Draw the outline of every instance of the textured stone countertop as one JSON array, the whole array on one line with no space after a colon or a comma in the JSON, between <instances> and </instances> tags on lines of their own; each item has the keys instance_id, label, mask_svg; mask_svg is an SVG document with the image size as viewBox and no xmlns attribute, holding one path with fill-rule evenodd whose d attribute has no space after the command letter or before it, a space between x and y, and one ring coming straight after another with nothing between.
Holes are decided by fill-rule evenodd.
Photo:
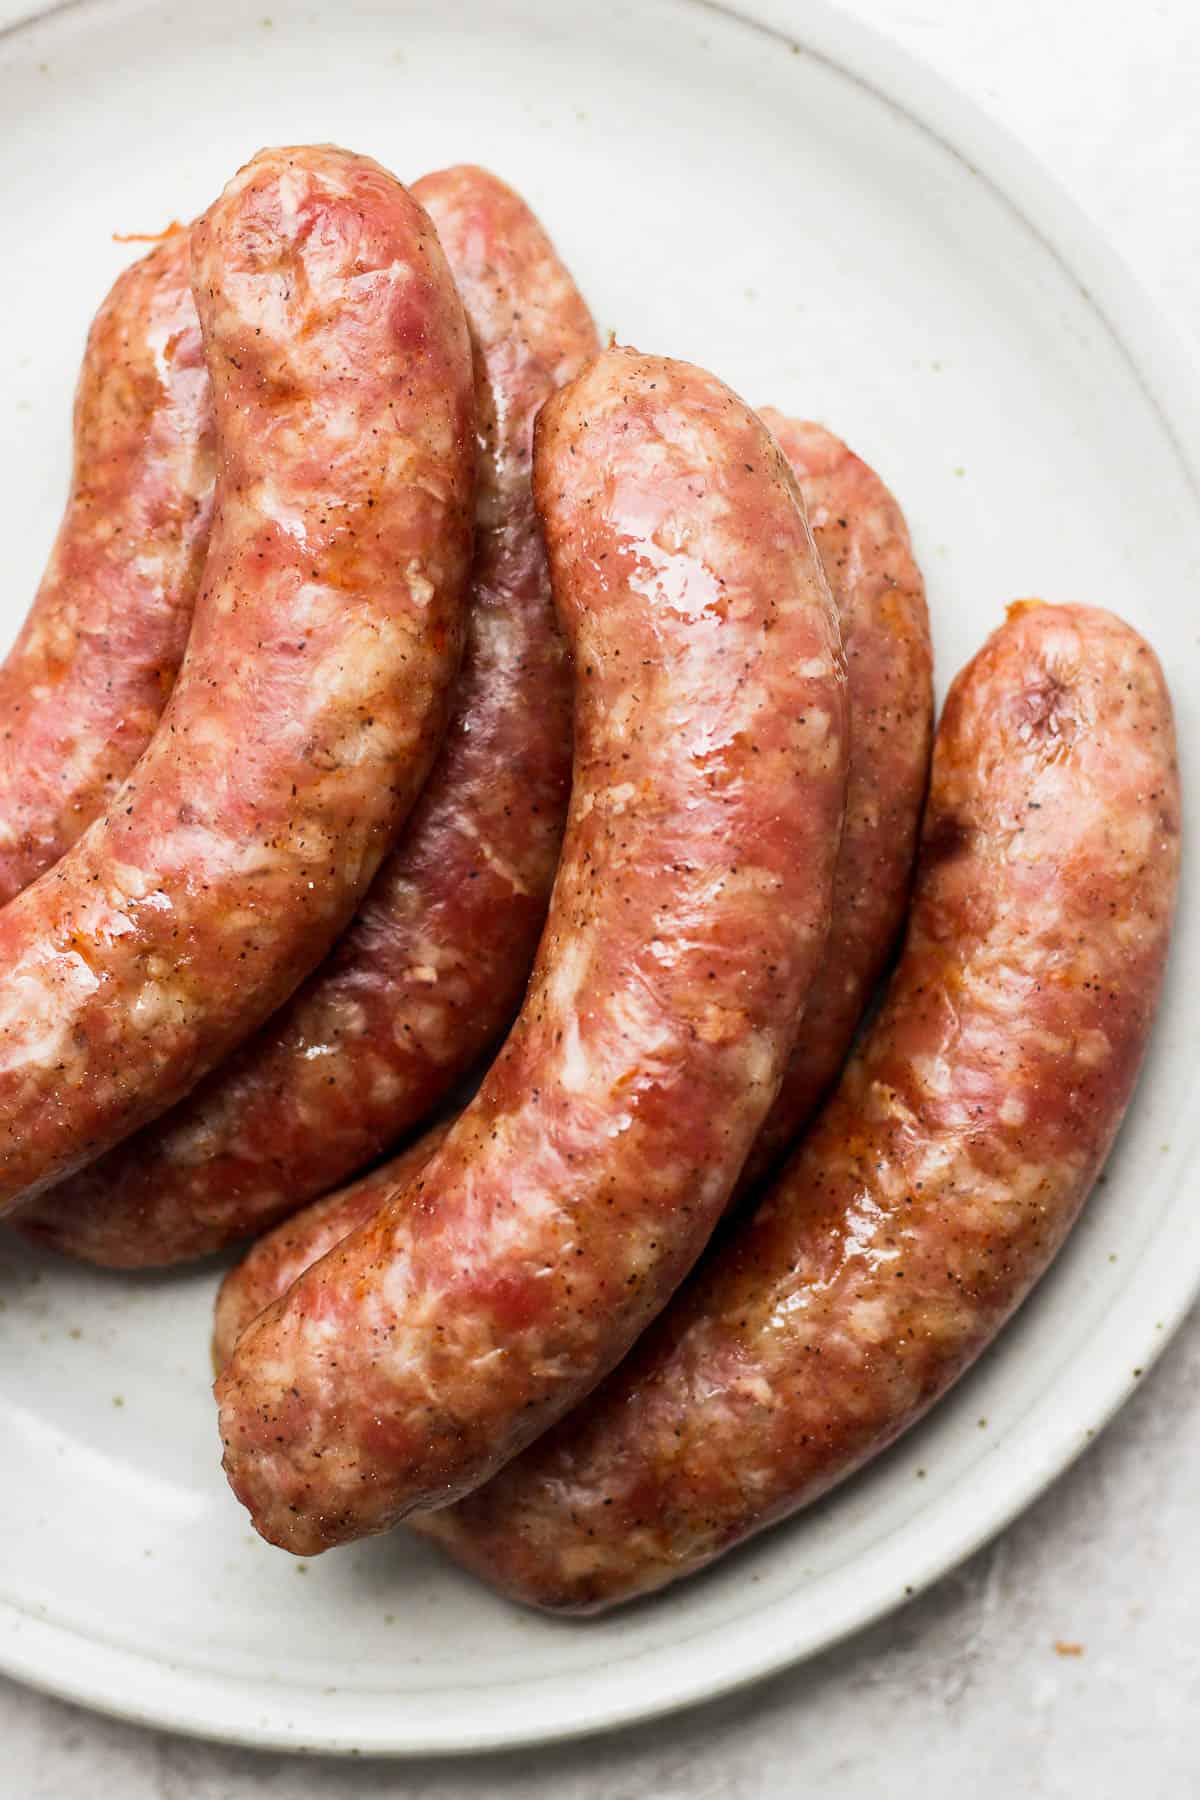
<instances>
[{"instance_id":1,"label":"textured stone countertop","mask_svg":"<svg viewBox=\"0 0 1200 1800\"><path fill-rule=\"evenodd\" d=\"M570 1747L469 1761L369 1764L299 1761L196 1743L100 1719L0 1680L0 1795L6 1800L327 1800L399 1795L430 1800L742 1800L818 1793L825 1800L934 1800L968 1791L973 1800L1186 1800L1200 1791L1200 1317L1193 1316L1115 1423L1082 1461L1004 1535L923 1598L829 1654L732 1698L666 1721ZM1132 9L1109 0L1007 0L999 7L952 0L853 0L853 8L926 59L1025 139L1102 225L1195 346L1200 295L1200 10L1194 0L1147 0ZM1081 1646L1080 1655L1057 1654L1056 1641Z\"/></svg>"}]
</instances>

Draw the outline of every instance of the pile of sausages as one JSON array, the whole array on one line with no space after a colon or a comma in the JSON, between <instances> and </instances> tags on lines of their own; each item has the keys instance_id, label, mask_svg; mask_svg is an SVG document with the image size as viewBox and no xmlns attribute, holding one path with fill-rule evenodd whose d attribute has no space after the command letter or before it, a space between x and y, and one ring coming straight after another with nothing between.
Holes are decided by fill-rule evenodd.
<instances>
[{"instance_id":1,"label":"pile of sausages","mask_svg":"<svg viewBox=\"0 0 1200 1800\"><path fill-rule=\"evenodd\" d=\"M828 430L749 406L700 368L599 343L588 310L537 219L494 175L462 166L405 186L371 160L326 146L262 151L191 228L173 233L119 279L92 327L78 393L73 491L47 574L0 683L0 1208L28 1239L115 1270L174 1264L259 1236L219 1292L215 1343L225 1471L263 1536L305 1555L407 1522L499 1589L543 1608L587 1612L685 1576L845 1478L922 1414L976 1357L1046 1269L1097 1176L1133 1090L1163 976L1179 866L1179 795L1170 701L1154 652L1128 625L1095 607L1019 601L952 686L934 739L927 605L902 512L879 478ZM850 1047L904 931L881 1005Z\"/></svg>"}]
</instances>

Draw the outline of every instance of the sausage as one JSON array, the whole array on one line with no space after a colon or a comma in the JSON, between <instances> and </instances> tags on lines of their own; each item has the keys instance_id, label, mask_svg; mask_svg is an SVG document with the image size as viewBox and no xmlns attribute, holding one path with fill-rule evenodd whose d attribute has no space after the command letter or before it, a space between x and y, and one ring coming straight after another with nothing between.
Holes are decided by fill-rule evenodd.
<instances>
[{"instance_id":1,"label":"sausage","mask_svg":"<svg viewBox=\"0 0 1200 1800\"><path fill-rule=\"evenodd\" d=\"M61 1251L115 1268L160 1265L203 1254L262 1229L368 1164L425 1116L512 1020L529 973L557 864L570 777L570 675L554 614L530 485L533 419L544 398L580 370L599 346L587 308L537 220L514 192L482 169L462 167L424 178L412 190L431 215L465 304L475 343L480 446L476 554L464 659L446 744L398 847L383 866L353 927L288 1006L172 1113L44 1197L20 1222L25 1235Z\"/></svg>"},{"instance_id":2,"label":"sausage","mask_svg":"<svg viewBox=\"0 0 1200 1800\"><path fill-rule=\"evenodd\" d=\"M913 859L928 775L933 720L932 653L924 588L901 508L878 475L824 427L765 408L759 412L791 463L838 607L849 677L851 747L845 823L835 876L833 918L827 953L805 1003L804 1021L778 1094L743 1169L738 1193L745 1194L793 1143L828 1092L845 1058L863 1010L893 950L907 907Z\"/></svg>"},{"instance_id":3,"label":"sausage","mask_svg":"<svg viewBox=\"0 0 1200 1800\"><path fill-rule=\"evenodd\" d=\"M220 1375L244 1329L317 1260L377 1213L387 1193L402 1184L408 1187L444 1140L452 1122L447 1120L434 1126L386 1163L385 1167L323 1197L256 1240L241 1263L224 1278L216 1300L212 1352L214 1372Z\"/></svg>"},{"instance_id":4,"label":"sausage","mask_svg":"<svg viewBox=\"0 0 1200 1800\"><path fill-rule=\"evenodd\" d=\"M542 408L535 440L534 484L558 605L577 666L574 779L563 854L528 996L514 1029L476 1096L411 1188L396 1188L374 1219L339 1245L245 1333L218 1384L227 1474L263 1536L305 1554L388 1527L417 1507L448 1502L489 1476L588 1390L618 1359L679 1282L713 1228L781 1077L805 991L824 947L845 791L848 728L843 661L835 609L784 457L757 418L717 380L687 365L613 349Z\"/></svg>"},{"instance_id":5,"label":"sausage","mask_svg":"<svg viewBox=\"0 0 1200 1800\"><path fill-rule=\"evenodd\" d=\"M216 454L210 390L189 278L189 236L178 231L119 276L91 325L75 400L73 473L67 509L33 606L0 672L0 901L3 906L58 859L107 806L154 732L183 655L211 523Z\"/></svg>"},{"instance_id":6,"label":"sausage","mask_svg":"<svg viewBox=\"0 0 1200 1800\"><path fill-rule=\"evenodd\" d=\"M344 926L416 796L435 752L458 655L461 602L469 565L474 454L470 347L460 302L428 218L394 178L368 160L323 147L261 152L192 229L193 282L213 385L221 463L210 551L184 664L159 730L112 805L63 859L0 912L0 1208L32 1196L165 1108L288 996Z\"/></svg>"},{"instance_id":7,"label":"sausage","mask_svg":"<svg viewBox=\"0 0 1200 1800\"><path fill-rule=\"evenodd\" d=\"M837 603L847 664L851 738L845 822L834 878L833 918L825 957L814 978L804 1010L804 1027L788 1064L779 1096L767 1115L738 1185L743 1191L801 1129L841 1065L866 998L874 987L902 922L927 776L932 724L931 648L924 590L899 506L876 474L825 428L762 408L759 413L788 457L802 494L820 556ZM403 1171L392 1165L315 1205L255 1246L223 1282L217 1307L213 1362L223 1369L242 1330L314 1262L376 1212L387 1192L419 1166L420 1156Z\"/></svg>"},{"instance_id":8,"label":"sausage","mask_svg":"<svg viewBox=\"0 0 1200 1800\"><path fill-rule=\"evenodd\" d=\"M593 1611L661 1588L816 1498L888 1445L938 1399L984 1348L1048 1266L1094 1182L1131 1096L1162 982L1179 867L1180 804L1170 703L1159 664L1144 640L1114 616L1089 607L1020 604L954 683L940 724L907 942L883 1008L817 1124L749 1223L705 1265L610 1383L551 1435L460 1506L420 1521L459 1561L519 1600L559 1611Z\"/></svg>"}]
</instances>

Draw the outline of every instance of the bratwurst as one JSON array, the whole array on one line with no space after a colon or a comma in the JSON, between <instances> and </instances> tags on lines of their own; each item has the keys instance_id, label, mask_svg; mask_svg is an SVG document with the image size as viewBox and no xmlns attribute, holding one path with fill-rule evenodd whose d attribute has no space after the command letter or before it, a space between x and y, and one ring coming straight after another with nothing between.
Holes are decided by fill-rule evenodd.
<instances>
[{"instance_id":1,"label":"bratwurst","mask_svg":"<svg viewBox=\"0 0 1200 1800\"><path fill-rule=\"evenodd\" d=\"M928 777L933 719L932 650L924 586L901 507L877 473L842 441L819 424L789 418L770 407L759 413L780 444L797 479L818 550L837 603L847 663L851 724L851 746L845 822L835 876L832 925L826 955L805 1004L803 1025L778 1094L743 1169L738 1191L744 1194L794 1143L839 1074L861 1015L894 949L908 904L915 848Z\"/></svg>"},{"instance_id":2,"label":"bratwurst","mask_svg":"<svg viewBox=\"0 0 1200 1800\"><path fill-rule=\"evenodd\" d=\"M836 613L786 460L757 417L717 380L687 365L613 349L543 408L536 433L534 482L560 614L574 653L577 686L574 778L567 832L545 933L522 1015L478 1093L424 1169L246 1331L218 1385L228 1475L263 1535L306 1554L389 1527L415 1508L447 1503L490 1476L591 1388L661 1308L709 1237L777 1088L827 932L848 762L846 683Z\"/></svg>"},{"instance_id":3,"label":"bratwurst","mask_svg":"<svg viewBox=\"0 0 1200 1800\"><path fill-rule=\"evenodd\" d=\"M554 613L530 481L534 417L545 398L580 371L599 346L587 308L538 221L518 195L486 171L466 165L425 177L411 189L432 218L466 309L475 352L479 445L476 548L463 661L445 746L395 850L383 865L353 926L285 1009L172 1112L39 1200L17 1223L31 1240L97 1264L131 1268L177 1263L254 1234L346 1179L412 1130L513 1020L537 948L561 844L571 772L570 672Z\"/></svg>"},{"instance_id":4,"label":"bratwurst","mask_svg":"<svg viewBox=\"0 0 1200 1800\"><path fill-rule=\"evenodd\" d=\"M183 656L211 525L216 449L210 386L189 278L189 238L179 229L118 277L91 325L74 402L74 462L68 503L43 580L16 641L0 669L0 905L4 905L60 858L110 802L156 729Z\"/></svg>"},{"instance_id":5,"label":"bratwurst","mask_svg":"<svg viewBox=\"0 0 1200 1800\"><path fill-rule=\"evenodd\" d=\"M427 215L378 164L329 147L261 152L192 229L193 283L213 386L221 464L210 550L184 664L159 730L110 808L60 862L0 912L0 1210L78 1168L174 1101L289 995L346 924L421 787L437 746L459 650L461 600L469 564L474 453L471 352L460 301Z\"/></svg>"}]
</instances>

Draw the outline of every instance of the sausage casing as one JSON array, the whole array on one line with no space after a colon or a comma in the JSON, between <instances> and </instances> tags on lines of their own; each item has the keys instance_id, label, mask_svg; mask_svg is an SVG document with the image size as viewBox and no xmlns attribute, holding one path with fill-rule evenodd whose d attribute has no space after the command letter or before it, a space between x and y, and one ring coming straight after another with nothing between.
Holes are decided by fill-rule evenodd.
<instances>
[{"instance_id":1,"label":"sausage casing","mask_svg":"<svg viewBox=\"0 0 1200 1800\"><path fill-rule=\"evenodd\" d=\"M866 1002L877 983L903 924L929 764L933 714L932 652L924 587L900 507L877 473L826 428L765 408L759 412L786 454L801 491L818 550L837 602L847 663L851 724L851 746L845 821L835 876L833 916L826 956L805 1002L803 1022L779 1092L743 1169L739 1190L744 1193L788 1149L827 1093L841 1068Z\"/></svg>"},{"instance_id":2,"label":"sausage casing","mask_svg":"<svg viewBox=\"0 0 1200 1800\"><path fill-rule=\"evenodd\" d=\"M34 603L0 671L0 906L5 904L61 857L111 800L157 727L184 652L211 524L216 452L210 388L190 282L188 234L178 230L119 276L91 325L74 403L74 462L67 508Z\"/></svg>"},{"instance_id":3,"label":"sausage casing","mask_svg":"<svg viewBox=\"0 0 1200 1800\"><path fill-rule=\"evenodd\" d=\"M214 1373L221 1374L239 1337L253 1319L288 1289L307 1268L357 1228L374 1217L387 1195L399 1185L411 1183L446 1137L451 1122L443 1122L431 1128L381 1168L319 1200L257 1239L239 1265L230 1271L220 1286L215 1307L212 1355Z\"/></svg>"},{"instance_id":4,"label":"sausage casing","mask_svg":"<svg viewBox=\"0 0 1200 1800\"><path fill-rule=\"evenodd\" d=\"M545 934L522 1015L477 1095L410 1190L402 1188L245 1333L218 1384L228 1476L263 1535L305 1553L388 1527L414 1508L451 1501L511 1458L612 1366L673 1290L709 1236L776 1090L829 924L832 876L844 804L849 725L837 615L785 459L756 416L714 378L684 364L613 349L546 405L538 419L534 479L558 605L576 662L575 767L568 826Z\"/></svg>"},{"instance_id":5,"label":"sausage casing","mask_svg":"<svg viewBox=\"0 0 1200 1800\"><path fill-rule=\"evenodd\" d=\"M171 1113L44 1197L19 1223L32 1240L109 1267L145 1267L202 1255L258 1231L354 1174L413 1128L510 1023L520 1001L544 919L560 846L570 778L570 675L554 612L530 483L533 419L547 396L577 373L599 346L587 308L539 223L520 198L488 172L467 165L425 177L411 190L432 218L464 303L474 343L479 435L476 553L463 659L446 742L395 851L383 865L353 926L287 1007Z\"/></svg>"},{"instance_id":6,"label":"sausage casing","mask_svg":"<svg viewBox=\"0 0 1200 1800\"><path fill-rule=\"evenodd\" d=\"M324 147L261 152L191 230L193 280L214 394L221 465L209 555L183 667L158 731L110 808L62 860L0 912L0 1208L75 1170L171 1103L288 996L346 923L419 790L437 746L458 653L462 594L469 563L474 452L470 347L460 302L428 218L394 178L366 159Z\"/></svg>"},{"instance_id":7,"label":"sausage casing","mask_svg":"<svg viewBox=\"0 0 1200 1800\"><path fill-rule=\"evenodd\" d=\"M1179 868L1179 796L1170 701L1156 657L1135 631L1098 609L1020 604L953 685L940 724L907 943L884 1005L826 1109L756 1215L701 1269L609 1383L557 1429L460 1506L419 1522L460 1561L518 1599L555 1610L592 1611L661 1588L821 1494L887 1445L939 1397L984 1348L1051 1261L1096 1177L1131 1096L1162 981Z\"/></svg>"}]
</instances>

